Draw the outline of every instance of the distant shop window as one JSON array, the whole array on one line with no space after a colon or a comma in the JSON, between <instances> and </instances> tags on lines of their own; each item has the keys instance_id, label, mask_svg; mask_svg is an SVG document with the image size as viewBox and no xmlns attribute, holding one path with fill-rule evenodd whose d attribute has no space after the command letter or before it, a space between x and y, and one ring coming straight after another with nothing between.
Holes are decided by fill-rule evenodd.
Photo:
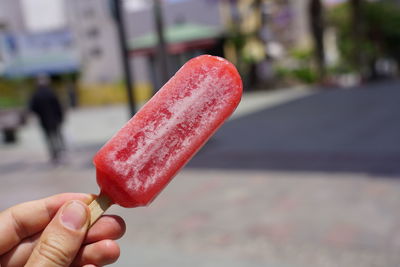
<instances>
[{"instance_id":1,"label":"distant shop window","mask_svg":"<svg viewBox=\"0 0 400 267\"><path fill-rule=\"evenodd\" d=\"M47 40L47 41L45 40L41 42L37 42L36 45L37 46L41 47L43 49L48 49L52 46L51 42Z\"/></svg>"},{"instance_id":2,"label":"distant shop window","mask_svg":"<svg viewBox=\"0 0 400 267\"><path fill-rule=\"evenodd\" d=\"M95 58L101 57L102 53L102 50L100 48L96 47L97 48L94 48L90 50L90 55Z\"/></svg>"},{"instance_id":3,"label":"distant shop window","mask_svg":"<svg viewBox=\"0 0 400 267\"><path fill-rule=\"evenodd\" d=\"M6 23L0 22L0 30L3 31L7 30L7 28L8 28Z\"/></svg>"},{"instance_id":4,"label":"distant shop window","mask_svg":"<svg viewBox=\"0 0 400 267\"><path fill-rule=\"evenodd\" d=\"M92 8L87 8L85 9L84 9L82 13L85 18L90 18L94 16L95 14L95 10Z\"/></svg>"},{"instance_id":5,"label":"distant shop window","mask_svg":"<svg viewBox=\"0 0 400 267\"><path fill-rule=\"evenodd\" d=\"M66 48L71 48L73 45L73 40L69 39L67 40L63 43L63 47Z\"/></svg>"},{"instance_id":6,"label":"distant shop window","mask_svg":"<svg viewBox=\"0 0 400 267\"><path fill-rule=\"evenodd\" d=\"M91 28L87 31L87 35L89 38L93 38L93 39L97 37L99 34L99 29L97 28Z\"/></svg>"}]
</instances>

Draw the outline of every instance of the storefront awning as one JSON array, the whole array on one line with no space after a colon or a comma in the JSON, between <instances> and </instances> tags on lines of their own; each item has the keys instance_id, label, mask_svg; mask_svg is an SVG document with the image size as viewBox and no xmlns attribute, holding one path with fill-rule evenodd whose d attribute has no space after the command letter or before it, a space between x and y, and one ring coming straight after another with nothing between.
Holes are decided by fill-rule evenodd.
<instances>
[{"instance_id":1,"label":"storefront awning","mask_svg":"<svg viewBox=\"0 0 400 267\"><path fill-rule=\"evenodd\" d=\"M214 27L204 25L192 24L180 24L165 28L165 37L167 44L168 53L175 54L188 50L206 48L212 46L217 42L218 38L222 36L222 32L218 29ZM159 39L155 33L150 33L131 40L129 43L130 52L135 55L140 54L148 54L155 53Z\"/></svg>"}]
</instances>

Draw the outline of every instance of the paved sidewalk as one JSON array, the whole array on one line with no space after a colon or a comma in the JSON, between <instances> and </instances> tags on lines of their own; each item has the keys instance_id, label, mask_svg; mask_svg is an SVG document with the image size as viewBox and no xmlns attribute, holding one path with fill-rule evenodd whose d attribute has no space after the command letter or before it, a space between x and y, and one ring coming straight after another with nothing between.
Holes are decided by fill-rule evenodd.
<instances>
[{"instance_id":1,"label":"paved sidewalk","mask_svg":"<svg viewBox=\"0 0 400 267\"><path fill-rule=\"evenodd\" d=\"M400 261L400 216L397 211L400 201L400 184L398 180L350 174L303 173L299 174L279 172L233 171L208 171L184 170L149 207L133 209L111 208L109 212L121 215L127 222L128 230L121 242L122 252L121 261L114 266L200 266L222 266L321 267L352 266L375 267L396 267ZM18 202L67 191L92 193L97 191L92 168L74 169L64 167L53 169L39 168L35 170L21 170L1 176L0 210Z\"/></svg>"},{"instance_id":2,"label":"paved sidewalk","mask_svg":"<svg viewBox=\"0 0 400 267\"><path fill-rule=\"evenodd\" d=\"M294 172L263 170L217 170L188 168L183 170L150 207L133 209L111 208L109 212L123 216L129 229L121 241L122 253L121 260L113 266L172 267L182 266L205 267L310 267L394 267L400 264L400 216L398 209L400 202L400 180L394 176L390 178L360 173ZM21 132L21 142L16 146L0 146L0 210L20 202L67 191L96 193L98 189L95 180L95 174L90 162L95 151L123 124L127 117L125 106L107 107L76 110L70 113L66 130L71 149L65 165L53 167L46 162L46 155L37 125L31 124ZM258 92L245 96L236 116L243 120L245 115L310 95L311 91L304 89L271 92Z\"/></svg>"}]
</instances>

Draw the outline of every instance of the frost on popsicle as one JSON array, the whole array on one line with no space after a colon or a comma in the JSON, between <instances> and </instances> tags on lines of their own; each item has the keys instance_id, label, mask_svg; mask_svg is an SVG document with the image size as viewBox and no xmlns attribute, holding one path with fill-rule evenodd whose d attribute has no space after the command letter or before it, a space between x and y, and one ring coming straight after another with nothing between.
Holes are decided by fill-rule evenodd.
<instances>
[{"instance_id":1,"label":"frost on popsicle","mask_svg":"<svg viewBox=\"0 0 400 267\"><path fill-rule=\"evenodd\" d=\"M103 179L98 177L98 181L103 190L116 202L123 202L118 195L123 195L136 203L118 203L122 205L145 205L154 198L176 173L195 153L233 111L239 103L242 89L240 78L232 64L223 59L210 56L200 56L188 62L163 87L97 154L94 161L97 169L108 177ZM108 181L113 180L113 185Z\"/></svg>"}]
</instances>

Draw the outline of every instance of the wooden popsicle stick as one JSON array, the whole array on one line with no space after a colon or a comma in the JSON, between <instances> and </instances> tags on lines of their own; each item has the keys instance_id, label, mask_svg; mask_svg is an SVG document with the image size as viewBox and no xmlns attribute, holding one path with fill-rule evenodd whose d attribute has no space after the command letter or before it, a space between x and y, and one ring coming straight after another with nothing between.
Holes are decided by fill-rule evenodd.
<instances>
[{"instance_id":1,"label":"wooden popsicle stick","mask_svg":"<svg viewBox=\"0 0 400 267\"><path fill-rule=\"evenodd\" d=\"M89 207L91 215L90 219L90 223L89 227L91 227L101 216L113 203L108 196L105 195L101 193L97 198L90 203Z\"/></svg>"}]
</instances>

